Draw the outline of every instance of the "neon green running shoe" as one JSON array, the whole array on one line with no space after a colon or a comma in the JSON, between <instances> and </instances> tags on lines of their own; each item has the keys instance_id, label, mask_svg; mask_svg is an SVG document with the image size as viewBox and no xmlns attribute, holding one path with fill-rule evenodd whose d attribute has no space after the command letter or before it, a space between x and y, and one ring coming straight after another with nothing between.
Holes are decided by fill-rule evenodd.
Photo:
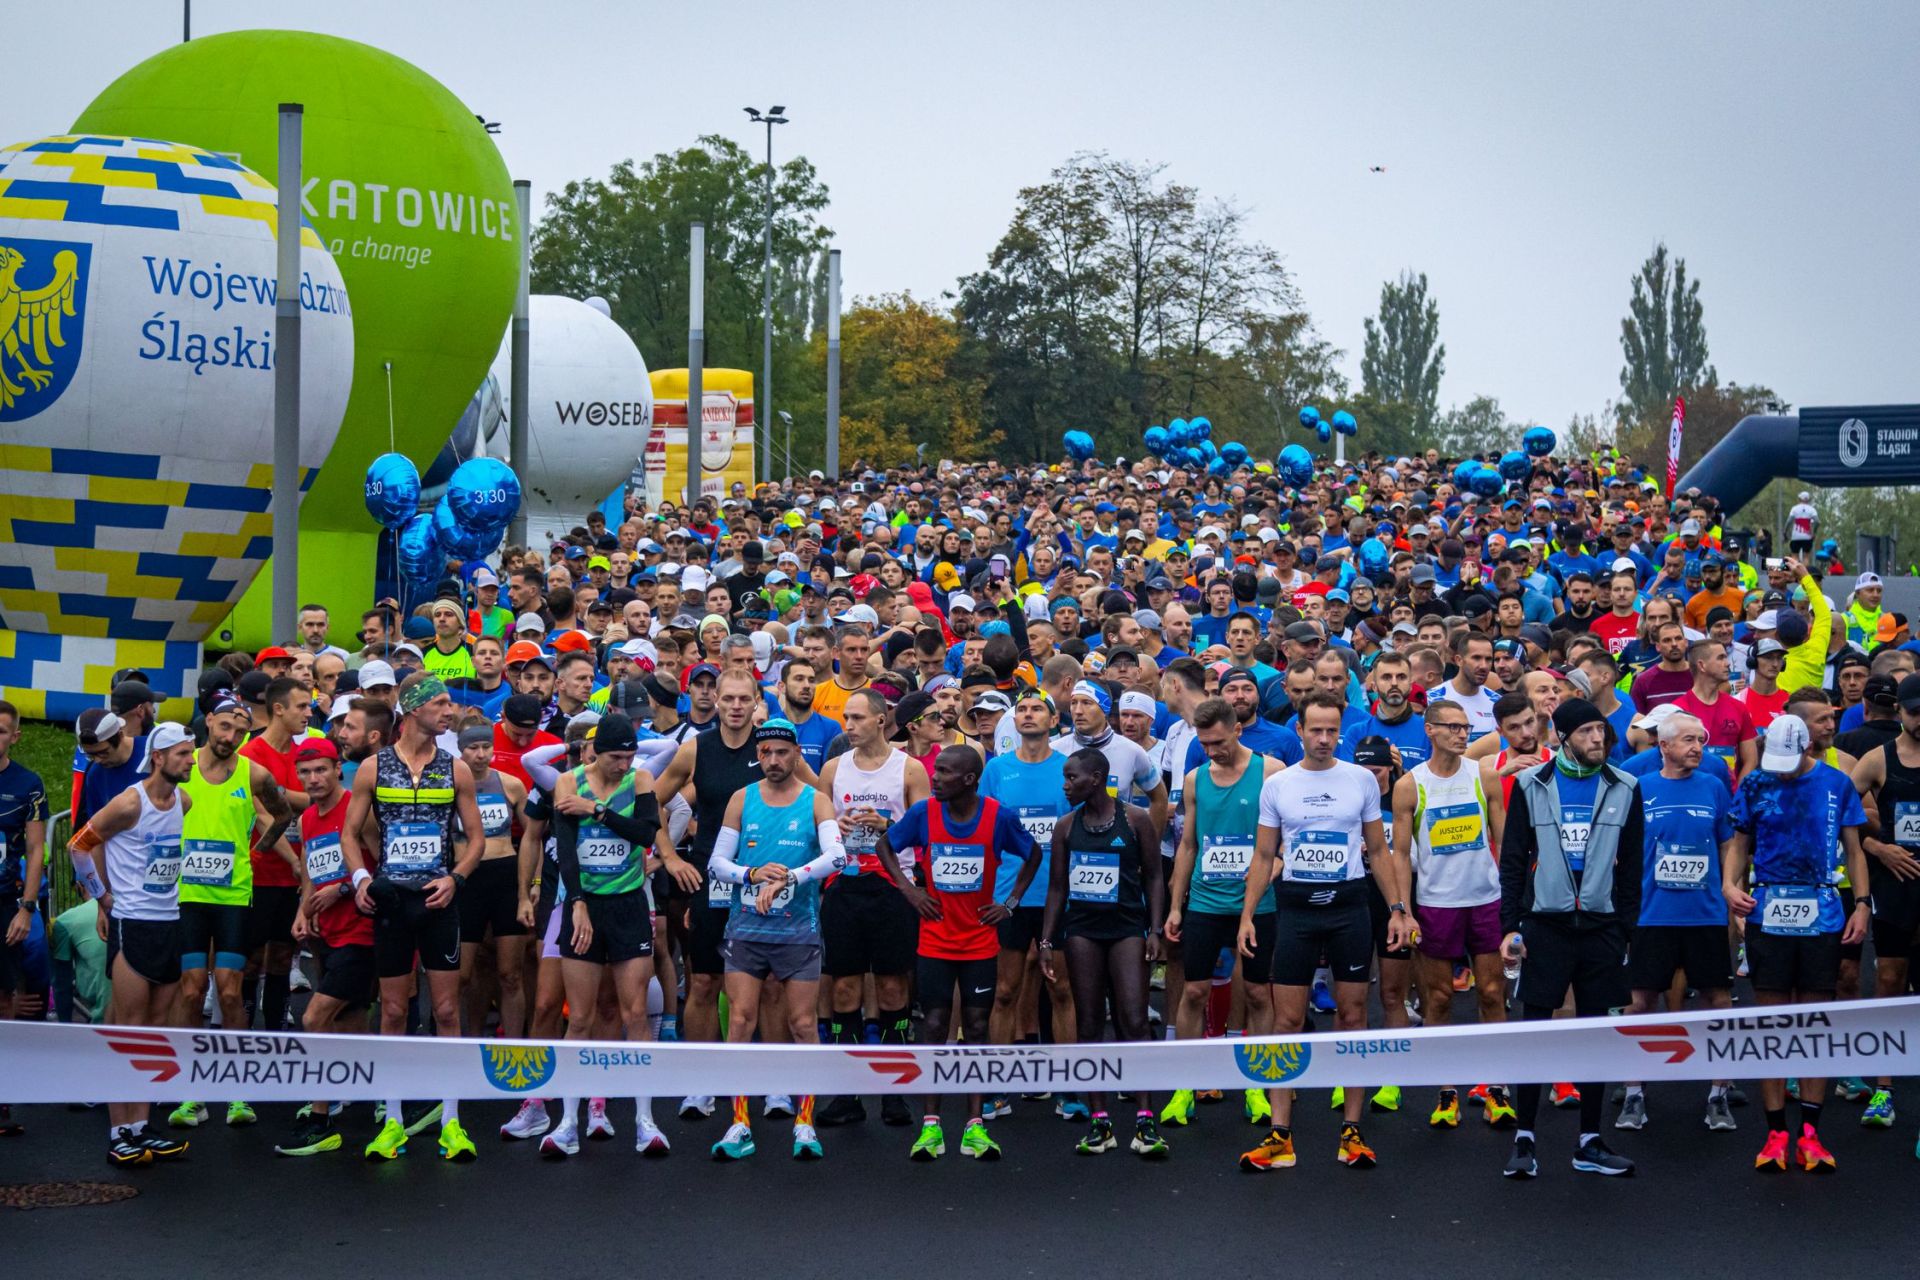
<instances>
[{"instance_id":1,"label":"neon green running shoe","mask_svg":"<svg viewBox=\"0 0 1920 1280\"><path fill-rule=\"evenodd\" d=\"M477 1149L457 1118L450 1118L442 1126L438 1142L441 1157L445 1160L462 1163L471 1162L477 1159Z\"/></svg>"},{"instance_id":2,"label":"neon green running shoe","mask_svg":"<svg viewBox=\"0 0 1920 1280\"><path fill-rule=\"evenodd\" d=\"M1337 1086L1331 1091L1330 1104L1330 1110L1341 1110L1344 1105L1344 1087Z\"/></svg>"},{"instance_id":3,"label":"neon green running shoe","mask_svg":"<svg viewBox=\"0 0 1920 1280\"><path fill-rule=\"evenodd\" d=\"M1383 1086L1375 1092L1369 1103L1371 1110L1379 1112L1397 1112L1401 1105L1402 1097L1401 1087L1397 1085Z\"/></svg>"},{"instance_id":4,"label":"neon green running shoe","mask_svg":"<svg viewBox=\"0 0 1920 1280\"><path fill-rule=\"evenodd\" d=\"M1249 1124L1266 1127L1271 1121L1271 1107L1264 1089L1251 1088L1244 1091L1244 1111Z\"/></svg>"},{"instance_id":5,"label":"neon green running shoe","mask_svg":"<svg viewBox=\"0 0 1920 1280\"><path fill-rule=\"evenodd\" d=\"M408 1134L398 1118L390 1118L385 1121L375 1139L366 1146L364 1155L367 1160L393 1160L406 1151Z\"/></svg>"},{"instance_id":6,"label":"neon green running shoe","mask_svg":"<svg viewBox=\"0 0 1920 1280\"><path fill-rule=\"evenodd\" d=\"M1896 1116L1890 1090L1878 1087L1873 1092L1861 1119L1861 1126L1886 1129L1893 1126Z\"/></svg>"},{"instance_id":7,"label":"neon green running shoe","mask_svg":"<svg viewBox=\"0 0 1920 1280\"><path fill-rule=\"evenodd\" d=\"M256 1123L258 1117L249 1104L243 1101L233 1101L228 1104L226 1122L231 1127L243 1127Z\"/></svg>"},{"instance_id":8,"label":"neon green running shoe","mask_svg":"<svg viewBox=\"0 0 1920 1280\"><path fill-rule=\"evenodd\" d=\"M1189 1089L1180 1089L1173 1092L1167 1104L1160 1114L1161 1123L1179 1126L1187 1126L1191 1121L1195 1107L1195 1093Z\"/></svg>"},{"instance_id":9,"label":"neon green running shoe","mask_svg":"<svg viewBox=\"0 0 1920 1280\"><path fill-rule=\"evenodd\" d=\"M918 1162L930 1162L945 1154L944 1132L937 1120L927 1120L923 1124L918 1136L910 1149L909 1159Z\"/></svg>"},{"instance_id":10,"label":"neon green running shoe","mask_svg":"<svg viewBox=\"0 0 1920 1280\"><path fill-rule=\"evenodd\" d=\"M168 1115L168 1125L177 1128L192 1128L204 1123L208 1118L208 1108L201 1102L183 1102Z\"/></svg>"},{"instance_id":11,"label":"neon green running shoe","mask_svg":"<svg viewBox=\"0 0 1920 1280\"><path fill-rule=\"evenodd\" d=\"M1002 1152L1000 1147L991 1137L985 1124L981 1122L973 1122L966 1126L961 1141L962 1154L978 1160L996 1161L1001 1157Z\"/></svg>"}]
</instances>

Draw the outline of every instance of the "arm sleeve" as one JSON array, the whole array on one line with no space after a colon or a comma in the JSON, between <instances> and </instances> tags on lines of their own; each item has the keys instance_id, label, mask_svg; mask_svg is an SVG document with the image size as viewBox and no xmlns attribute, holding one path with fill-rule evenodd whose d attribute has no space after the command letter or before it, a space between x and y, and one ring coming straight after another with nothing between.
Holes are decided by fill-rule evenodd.
<instances>
[{"instance_id":1,"label":"arm sleeve","mask_svg":"<svg viewBox=\"0 0 1920 1280\"><path fill-rule=\"evenodd\" d=\"M579 826L576 816L562 813L555 809L552 824L558 864L568 901L578 900L582 896L577 849Z\"/></svg>"},{"instance_id":2,"label":"arm sleeve","mask_svg":"<svg viewBox=\"0 0 1920 1280\"><path fill-rule=\"evenodd\" d=\"M742 866L732 859L738 848L739 832L737 828L723 827L718 834L708 864L708 872L710 879L720 882L738 884L747 882L748 868Z\"/></svg>"},{"instance_id":3,"label":"arm sleeve","mask_svg":"<svg viewBox=\"0 0 1920 1280\"><path fill-rule=\"evenodd\" d=\"M1525 791L1517 782L1511 791L1500 850L1499 871L1501 890L1501 928L1504 935L1517 929L1530 897L1528 879L1537 852Z\"/></svg>"},{"instance_id":4,"label":"arm sleeve","mask_svg":"<svg viewBox=\"0 0 1920 1280\"><path fill-rule=\"evenodd\" d=\"M676 793L667 804L665 823L670 841L677 849L682 842L693 818L692 807L683 795Z\"/></svg>"},{"instance_id":5,"label":"arm sleeve","mask_svg":"<svg viewBox=\"0 0 1920 1280\"><path fill-rule=\"evenodd\" d=\"M566 746L563 742L534 748L521 756L521 765L536 785L549 792L554 790L559 776L558 771L551 766L551 761L566 756Z\"/></svg>"},{"instance_id":6,"label":"arm sleeve","mask_svg":"<svg viewBox=\"0 0 1920 1280\"><path fill-rule=\"evenodd\" d=\"M1008 624L1010 632L1016 644L1019 657L1023 660L1031 659L1030 641L1022 598L1016 595L1008 603L1001 607L1001 616Z\"/></svg>"},{"instance_id":7,"label":"arm sleeve","mask_svg":"<svg viewBox=\"0 0 1920 1280\"><path fill-rule=\"evenodd\" d=\"M636 766L656 775L673 759L681 743L675 739L663 735L648 739L643 739L638 743L636 751Z\"/></svg>"},{"instance_id":8,"label":"arm sleeve","mask_svg":"<svg viewBox=\"0 0 1920 1280\"><path fill-rule=\"evenodd\" d=\"M819 856L793 871L795 884L804 884L810 881L824 879L844 869L847 863L847 856L837 821L831 819L817 824L817 835L822 851Z\"/></svg>"},{"instance_id":9,"label":"arm sleeve","mask_svg":"<svg viewBox=\"0 0 1920 1280\"><path fill-rule=\"evenodd\" d=\"M99 874L91 853L84 851L76 845L70 847L69 856L74 879L87 893L91 898L98 899L106 892L106 885Z\"/></svg>"},{"instance_id":10,"label":"arm sleeve","mask_svg":"<svg viewBox=\"0 0 1920 1280\"><path fill-rule=\"evenodd\" d=\"M651 847L661 825L656 797L649 793L636 794L633 813L628 815L606 810L597 820L637 847Z\"/></svg>"}]
</instances>

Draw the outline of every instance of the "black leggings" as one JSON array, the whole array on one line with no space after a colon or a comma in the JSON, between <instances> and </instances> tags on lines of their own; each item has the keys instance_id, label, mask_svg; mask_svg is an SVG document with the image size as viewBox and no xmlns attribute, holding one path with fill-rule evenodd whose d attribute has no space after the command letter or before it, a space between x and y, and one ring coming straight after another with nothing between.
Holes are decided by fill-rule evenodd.
<instances>
[{"instance_id":1,"label":"black leggings","mask_svg":"<svg viewBox=\"0 0 1920 1280\"><path fill-rule=\"evenodd\" d=\"M1576 1086L1580 1092L1580 1133L1600 1132L1604 1084L1600 1082L1578 1082ZM1538 1083L1518 1084L1515 1097L1519 1129L1530 1131L1534 1129L1541 1099L1542 1085ZM1558 1012L1557 1007L1530 1005L1524 1005L1523 1021L1550 1021ZM1610 1010L1603 1004L1598 1008L1587 1008L1576 989L1575 996L1576 1015L1582 1017L1605 1017Z\"/></svg>"},{"instance_id":2,"label":"black leggings","mask_svg":"<svg viewBox=\"0 0 1920 1280\"><path fill-rule=\"evenodd\" d=\"M1148 1037L1148 968L1145 958L1145 938L1097 939L1069 935L1064 942L1076 1012L1077 1038L1082 1044L1098 1044L1105 1039L1106 1010L1110 1001L1117 1041L1145 1041ZM1089 1093L1089 1107L1096 1112L1104 1111L1104 1094ZM1138 1107L1144 1112L1153 1109L1145 1091L1136 1093Z\"/></svg>"}]
</instances>

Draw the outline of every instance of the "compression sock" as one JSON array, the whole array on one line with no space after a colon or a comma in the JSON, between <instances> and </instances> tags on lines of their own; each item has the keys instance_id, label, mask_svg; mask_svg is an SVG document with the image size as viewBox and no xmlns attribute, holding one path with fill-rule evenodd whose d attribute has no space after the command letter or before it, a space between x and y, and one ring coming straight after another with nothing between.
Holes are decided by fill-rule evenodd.
<instances>
[{"instance_id":1,"label":"compression sock","mask_svg":"<svg viewBox=\"0 0 1920 1280\"><path fill-rule=\"evenodd\" d=\"M577 1125L577 1120L581 1099L577 1097L564 1097L562 1101L562 1125Z\"/></svg>"},{"instance_id":2,"label":"compression sock","mask_svg":"<svg viewBox=\"0 0 1920 1280\"><path fill-rule=\"evenodd\" d=\"M1807 1102L1803 1099L1799 1104L1799 1115L1803 1125L1817 1132L1824 1104Z\"/></svg>"},{"instance_id":3,"label":"compression sock","mask_svg":"<svg viewBox=\"0 0 1920 1280\"><path fill-rule=\"evenodd\" d=\"M650 1125L654 1124L652 1109L652 1097L641 1096L635 1098L636 1123Z\"/></svg>"},{"instance_id":4,"label":"compression sock","mask_svg":"<svg viewBox=\"0 0 1920 1280\"><path fill-rule=\"evenodd\" d=\"M1785 1106L1777 1109L1770 1108L1765 1110L1766 1123L1769 1131L1785 1132L1787 1128Z\"/></svg>"},{"instance_id":5,"label":"compression sock","mask_svg":"<svg viewBox=\"0 0 1920 1280\"><path fill-rule=\"evenodd\" d=\"M1598 1132L1582 1132L1579 1136L1577 1146L1584 1147L1590 1142L1597 1141L1600 1136Z\"/></svg>"},{"instance_id":6,"label":"compression sock","mask_svg":"<svg viewBox=\"0 0 1920 1280\"><path fill-rule=\"evenodd\" d=\"M1728 1086L1725 1084L1713 1084L1710 1088L1709 1099L1715 1099L1725 1097L1728 1092Z\"/></svg>"},{"instance_id":7,"label":"compression sock","mask_svg":"<svg viewBox=\"0 0 1920 1280\"><path fill-rule=\"evenodd\" d=\"M391 1099L385 1102L385 1118L393 1120L399 1120L403 1125L407 1122L404 1113L404 1101L395 1099Z\"/></svg>"},{"instance_id":8,"label":"compression sock","mask_svg":"<svg viewBox=\"0 0 1920 1280\"><path fill-rule=\"evenodd\" d=\"M1629 1099L1644 1098L1644 1093L1643 1086L1638 1084L1625 1085L1625 1097Z\"/></svg>"},{"instance_id":9,"label":"compression sock","mask_svg":"<svg viewBox=\"0 0 1920 1280\"><path fill-rule=\"evenodd\" d=\"M680 1020L678 1014L662 1014L658 1039L665 1042L677 1042L680 1038Z\"/></svg>"},{"instance_id":10,"label":"compression sock","mask_svg":"<svg viewBox=\"0 0 1920 1280\"><path fill-rule=\"evenodd\" d=\"M451 1122L457 1122L459 1118L459 1103L457 1099L447 1099L442 1101L442 1127Z\"/></svg>"},{"instance_id":11,"label":"compression sock","mask_svg":"<svg viewBox=\"0 0 1920 1280\"><path fill-rule=\"evenodd\" d=\"M903 1044L911 1043L911 1023L908 1009L884 1010L879 1013L880 1043Z\"/></svg>"},{"instance_id":12,"label":"compression sock","mask_svg":"<svg viewBox=\"0 0 1920 1280\"><path fill-rule=\"evenodd\" d=\"M746 1095L736 1095L733 1100L733 1124L746 1124L750 1123L749 1100Z\"/></svg>"},{"instance_id":13,"label":"compression sock","mask_svg":"<svg viewBox=\"0 0 1920 1280\"><path fill-rule=\"evenodd\" d=\"M835 1014L828 1022L832 1043L846 1045L858 1045L864 1043L863 1028L863 1020L858 1010L842 1014Z\"/></svg>"},{"instance_id":14,"label":"compression sock","mask_svg":"<svg viewBox=\"0 0 1920 1280\"><path fill-rule=\"evenodd\" d=\"M290 975L267 973L263 980L262 1006L264 1017L264 1029L269 1032L279 1032L285 1028L290 986Z\"/></svg>"},{"instance_id":15,"label":"compression sock","mask_svg":"<svg viewBox=\"0 0 1920 1280\"><path fill-rule=\"evenodd\" d=\"M810 1094L804 1096L800 1099L796 1113L796 1124L811 1126L814 1122L815 1096Z\"/></svg>"}]
</instances>

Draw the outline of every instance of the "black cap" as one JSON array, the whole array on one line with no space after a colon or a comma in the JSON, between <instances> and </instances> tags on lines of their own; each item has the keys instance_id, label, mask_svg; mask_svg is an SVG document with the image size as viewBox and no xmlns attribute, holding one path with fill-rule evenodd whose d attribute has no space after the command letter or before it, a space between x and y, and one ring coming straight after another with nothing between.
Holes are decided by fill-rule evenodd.
<instances>
[{"instance_id":1,"label":"black cap","mask_svg":"<svg viewBox=\"0 0 1920 1280\"><path fill-rule=\"evenodd\" d=\"M1310 643L1322 641L1324 637L1318 627L1310 620L1303 619L1287 625L1284 633L1285 639L1298 643Z\"/></svg>"},{"instance_id":2,"label":"black cap","mask_svg":"<svg viewBox=\"0 0 1920 1280\"><path fill-rule=\"evenodd\" d=\"M1863 695L1864 702L1883 707L1893 707L1898 705L1900 684L1893 676L1885 674L1875 674L1869 676L1865 684Z\"/></svg>"},{"instance_id":3,"label":"black cap","mask_svg":"<svg viewBox=\"0 0 1920 1280\"><path fill-rule=\"evenodd\" d=\"M679 691L673 686L662 680L656 675L651 675L639 682L645 687L649 697L656 704L662 706L677 706Z\"/></svg>"},{"instance_id":4,"label":"black cap","mask_svg":"<svg viewBox=\"0 0 1920 1280\"><path fill-rule=\"evenodd\" d=\"M597 753L636 751L637 747L637 737L631 720L620 711L609 711L597 724L594 735L594 746Z\"/></svg>"},{"instance_id":5,"label":"black cap","mask_svg":"<svg viewBox=\"0 0 1920 1280\"><path fill-rule=\"evenodd\" d=\"M765 554L765 549L759 541L748 541L743 546L740 553L742 561L746 563L764 562Z\"/></svg>"},{"instance_id":6,"label":"black cap","mask_svg":"<svg viewBox=\"0 0 1920 1280\"><path fill-rule=\"evenodd\" d=\"M1836 673L1853 668L1870 668L1870 663L1867 657L1856 650L1849 649L1841 652L1835 660L1834 665Z\"/></svg>"},{"instance_id":7,"label":"black cap","mask_svg":"<svg viewBox=\"0 0 1920 1280\"><path fill-rule=\"evenodd\" d=\"M651 694L644 679L629 679L609 686L607 707L632 715L650 712Z\"/></svg>"},{"instance_id":8,"label":"black cap","mask_svg":"<svg viewBox=\"0 0 1920 1280\"><path fill-rule=\"evenodd\" d=\"M261 670L253 669L242 675L234 687L235 692L243 702L256 705L264 703L267 688L273 681Z\"/></svg>"},{"instance_id":9,"label":"black cap","mask_svg":"<svg viewBox=\"0 0 1920 1280\"><path fill-rule=\"evenodd\" d=\"M155 693L143 680L131 679L114 684L110 696L110 708L117 713L124 714L139 705L160 703L164 700L162 695Z\"/></svg>"},{"instance_id":10,"label":"black cap","mask_svg":"<svg viewBox=\"0 0 1920 1280\"><path fill-rule=\"evenodd\" d=\"M538 727L543 708L539 698L529 694L513 694L503 704L501 716L502 722L523 728Z\"/></svg>"},{"instance_id":11,"label":"black cap","mask_svg":"<svg viewBox=\"0 0 1920 1280\"><path fill-rule=\"evenodd\" d=\"M1355 744L1353 752L1353 763L1365 766L1391 767L1394 763L1393 746L1388 739L1379 735L1372 735L1361 739Z\"/></svg>"},{"instance_id":12,"label":"black cap","mask_svg":"<svg viewBox=\"0 0 1920 1280\"><path fill-rule=\"evenodd\" d=\"M924 715L933 708L934 698L923 691L916 690L907 693L900 700L895 709L896 731L897 738L904 739L906 735L906 726Z\"/></svg>"},{"instance_id":13,"label":"black cap","mask_svg":"<svg viewBox=\"0 0 1920 1280\"><path fill-rule=\"evenodd\" d=\"M1897 699L1902 708L1909 711L1920 712L1920 673L1910 673L1901 679L1897 688Z\"/></svg>"}]
</instances>

